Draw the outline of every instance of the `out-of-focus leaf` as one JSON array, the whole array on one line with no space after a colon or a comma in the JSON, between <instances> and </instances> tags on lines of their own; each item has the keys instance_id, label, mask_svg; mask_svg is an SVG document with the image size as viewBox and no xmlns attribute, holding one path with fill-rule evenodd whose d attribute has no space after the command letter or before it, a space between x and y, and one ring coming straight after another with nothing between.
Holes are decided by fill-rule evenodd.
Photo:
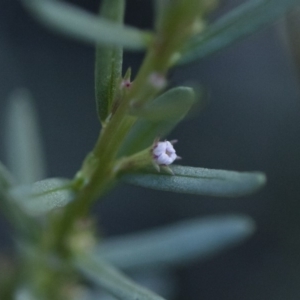
<instances>
[{"instance_id":1,"label":"out-of-focus leaf","mask_svg":"<svg viewBox=\"0 0 300 300\"><path fill-rule=\"evenodd\" d=\"M93 44L98 43L100 44L122 46L127 49L136 50L140 50L146 48L152 38L151 34L128 26L124 27L111 21L99 18L99 17L75 7L75 6L55 0L22 0L23 3L28 10L32 12L33 16L37 18L42 23L52 29L79 40Z\"/></svg>"},{"instance_id":2,"label":"out-of-focus leaf","mask_svg":"<svg viewBox=\"0 0 300 300\"><path fill-rule=\"evenodd\" d=\"M188 112L195 101L195 95L193 89L186 87L177 87L166 92L154 100L139 112L140 118L133 127L125 141L119 155L129 155L149 147L155 138L164 136L174 128L184 117Z\"/></svg>"},{"instance_id":3,"label":"out-of-focus leaf","mask_svg":"<svg viewBox=\"0 0 300 300\"><path fill-rule=\"evenodd\" d=\"M97 109L99 118L103 123L106 119L111 109L112 104L115 97L118 86L121 77L123 52L122 47L118 46L108 46L98 45L96 48L95 80L95 89ZM103 0L101 8L101 17L119 24L123 23L125 4L124 0Z\"/></svg>"},{"instance_id":4,"label":"out-of-focus leaf","mask_svg":"<svg viewBox=\"0 0 300 300\"><path fill-rule=\"evenodd\" d=\"M0 207L3 213L4 212L5 214L9 214L11 209L11 205L9 202L8 198L10 187L11 189L14 184L14 180L11 174L10 173L2 163L0 161Z\"/></svg>"},{"instance_id":5,"label":"out-of-focus leaf","mask_svg":"<svg viewBox=\"0 0 300 300\"><path fill-rule=\"evenodd\" d=\"M15 300L37 300L38 298L34 296L32 292L29 289L25 288L21 288L17 290L15 296Z\"/></svg>"},{"instance_id":6,"label":"out-of-focus leaf","mask_svg":"<svg viewBox=\"0 0 300 300\"><path fill-rule=\"evenodd\" d=\"M114 296L118 299L123 300L163 300L163 298L144 288L135 283L130 279L113 267L104 261L97 258L92 255L88 254L89 255L79 256L75 258L74 264L86 277L94 282Z\"/></svg>"},{"instance_id":7,"label":"out-of-focus leaf","mask_svg":"<svg viewBox=\"0 0 300 300\"><path fill-rule=\"evenodd\" d=\"M5 139L7 157L9 168L20 183L26 184L28 183L32 183L45 177L45 162L43 149L41 141L36 112L32 101L31 96L27 90L19 89L12 94L9 100L6 119L6 129Z\"/></svg>"},{"instance_id":8,"label":"out-of-focus leaf","mask_svg":"<svg viewBox=\"0 0 300 300\"><path fill-rule=\"evenodd\" d=\"M0 193L7 190L13 186L14 182L12 175L10 173L2 163L0 161Z\"/></svg>"},{"instance_id":9,"label":"out-of-focus leaf","mask_svg":"<svg viewBox=\"0 0 300 300\"><path fill-rule=\"evenodd\" d=\"M117 267L125 270L184 265L200 259L204 259L235 245L241 242L250 236L253 232L255 227L254 222L247 216L229 215L227 216L211 217L180 222L176 224L163 228L125 236L111 238L103 242L97 249L96 254L100 259L105 259Z\"/></svg>"},{"instance_id":10,"label":"out-of-focus leaf","mask_svg":"<svg viewBox=\"0 0 300 300\"><path fill-rule=\"evenodd\" d=\"M222 170L218 170L181 166L174 166L170 166L175 175L174 176L162 173L137 173L124 175L122 179L124 182L144 187L153 189L183 193L212 196L233 197L237 197L253 193L263 186L266 182L266 178L264 174L260 172L239 172Z\"/></svg>"},{"instance_id":11,"label":"out-of-focus leaf","mask_svg":"<svg viewBox=\"0 0 300 300\"><path fill-rule=\"evenodd\" d=\"M132 270L128 270L131 276L135 282L143 286L167 299L175 299L179 292L178 282L178 278L174 272L174 269L170 268L160 267L158 268L146 268L148 269L143 268Z\"/></svg>"},{"instance_id":12,"label":"out-of-focus leaf","mask_svg":"<svg viewBox=\"0 0 300 300\"><path fill-rule=\"evenodd\" d=\"M75 194L72 188L72 183L69 179L54 178L50 178L35 183L31 185L24 185L18 186L14 188L10 191L10 195L14 198L23 210L28 214L33 216L37 216L42 215L56 208L63 207L73 200Z\"/></svg>"},{"instance_id":13,"label":"out-of-focus leaf","mask_svg":"<svg viewBox=\"0 0 300 300\"><path fill-rule=\"evenodd\" d=\"M216 52L253 33L265 26L273 22L278 18L296 5L300 4L300 0L250 0L234 9L211 25L201 34L190 40L182 51L182 56L178 62L180 64L188 63L205 57Z\"/></svg>"},{"instance_id":14,"label":"out-of-focus leaf","mask_svg":"<svg viewBox=\"0 0 300 300\"><path fill-rule=\"evenodd\" d=\"M90 297L86 300L99 300L97 299L106 300L115 300L117 299L113 296L112 296L105 291L99 289L99 291L95 291L94 293L91 293Z\"/></svg>"},{"instance_id":15,"label":"out-of-focus leaf","mask_svg":"<svg viewBox=\"0 0 300 300\"><path fill-rule=\"evenodd\" d=\"M0 207L1 211L17 230L19 234L23 234L23 236L32 237L37 233L37 229L35 225L29 217L22 211L18 205L16 205L15 200L11 195L11 191L14 187L15 182L12 176L2 163L0 161Z\"/></svg>"},{"instance_id":16,"label":"out-of-focus leaf","mask_svg":"<svg viewBox=\"0 0 300 300\"><path fill-rule=\"evenodd\" d=\"M170 299L175 299L179 292L178 285L178 279L176 275L172 269L168 268L157 268L153 269L145 268L139 269L129 270L131 278L138 284L143 286L157 294L161 295L163 298ZM103 290L104 289L100 289L95 293L87 300L93 300L97 299L106 300L115 300L116 298L108 294L108 292Z\"/></svg>"}]
</instances>

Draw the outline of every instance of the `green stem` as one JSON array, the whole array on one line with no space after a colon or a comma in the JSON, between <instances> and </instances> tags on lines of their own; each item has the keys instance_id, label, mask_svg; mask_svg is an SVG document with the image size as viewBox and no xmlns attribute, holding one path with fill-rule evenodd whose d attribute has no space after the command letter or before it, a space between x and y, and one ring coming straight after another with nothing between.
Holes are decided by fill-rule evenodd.
<instances>
[{"instance_id":1,"label":"green stem","mask_svg":"<svg viewBox=\"0 0 300 300\"><path fill-rule=\"evenodd\" d=\"M149 48L145 58L136 78L133 83L128 93L121 103L115 113L100 134L92 153L99 161L87 183L80 191L76 199L67 207L62 219L54 224L55 247L58 251L63 252L65 248L64 241L75 220L86 217L93 202L107 191L107 187L112 186L116 178L117 173L115 169L115 163L119 149L128 133L136 121L136 117L128 115L132 100L142 103L158 94L162 88L152 86L149 80L151 75L155 73L161 76L165 76L168 70L172 56L178 49L180 45L178 45L175 32L172 36L158 35ZM145 96L145 88L147 92Z\"/></svg>"},{"instance_id":2,"label":"green stem","mask_svg":"<svg viewBox=\"0 0 300 300\"><path fill-rule=\"evenodd\" d=\"M54 224L54 233L56 246L54 247L60 252L64 252L65 247L64 245L65 237L71 229L74 221L87 215L93 202L107 190L107 186L111 186L113 184L116 174L114 170L114 163L119 149L127 134L135 122L137 118L127 115L129 103L131 99L137 99L139 95L143 93L143 87L150 74L153 72L153 66L155 66L156 55L153 55L153 49L150 49L146 57L138 75L130 91L127 96L122 102L114 115L107 125L102 131L93 150L93 155L99 159L98 164L87 184L80 190L78 195L74 201L67 207L62 219Z\"/></svg>"}]
</instances>

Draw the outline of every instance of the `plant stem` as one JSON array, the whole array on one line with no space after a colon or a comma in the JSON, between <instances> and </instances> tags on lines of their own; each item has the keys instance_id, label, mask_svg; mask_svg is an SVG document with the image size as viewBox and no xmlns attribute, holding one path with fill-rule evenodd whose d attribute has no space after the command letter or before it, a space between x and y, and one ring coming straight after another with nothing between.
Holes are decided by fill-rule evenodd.
<instances>
[{"instance_id":1,"label":"plant stem","mask_svg":"<svg viewBox=\"0 0 300 300\"><path fill-rule=\"evenodd\" d=\"M130 115L129 114L132 102L142 105L147 101L156 96L161 90L163 86L156 86L150 81L151 75L156 74L164 78L169 68L172 57L178 50L182 44L183 40L188 38L188 34L184 37L177 38L176 31L181 30L181 26L178 23L174 25L175 31L158 33L152 44L150 45L141 67L130 89L109 122L102 130L92 152L97 162L90 177L85 185L80 190L76 198L66 209L61 219L55 222L53 230L55 238L54 247L59 253L69 253L64 244L68 234L72 228L75 220L86 217L94 201L105 193L114 183L117 175L115 164L119 149L130 130L138 118Z\"/></svg>"},{"instance_id":2,"label":"plant stem","mask_svg":"<svg viewBox=\"0 0 300 300\"><path fill-rule=\"evenodd\" d=\"M67 207L62 219L55 222L53 230L56 232L52 235L56 237L55 248L61 252L64 248L65 237L71 229L74 221L87 215L92 204L97 198L104 194L108 186L112 185L117 174L114 169L114 163L119 149L127 134L135 122L137 118L128 115L128 109L131 99L137 99L143 92L143 88L150 74L153 73L153 66L157 65L156 62L157 56L153 54L153 49L151 46L134 83L132 84L132 88L126 97L122 102L113 116L101 133L92 152L95 157L99 159L98 164L95 169L87 184L80 190L75 200ZM159 92L159 90L153 92L154 94Z\"/></svg>"}]
</instances>

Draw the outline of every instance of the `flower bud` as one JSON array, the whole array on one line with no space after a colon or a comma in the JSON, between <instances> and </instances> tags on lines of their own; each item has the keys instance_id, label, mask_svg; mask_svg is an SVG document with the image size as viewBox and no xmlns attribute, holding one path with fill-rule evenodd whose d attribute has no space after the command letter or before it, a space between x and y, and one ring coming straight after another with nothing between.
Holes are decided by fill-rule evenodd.
<instances>
[{"instance_id":1,"label":"flower bud","mask_svg":"<svg viewBox=\"0 0 300 300\"><path fill-rule=\"evenodd\" d=\"M114 170L115 174L126 172L134 171L152 166L159 172L161 168L167 172L173 175L172 170L168 166L176 160L181 158L176 154L175 148L174 150L173 144L177 142L176 140L172 141L165 141L161 142L157 139L152 146L145 149L128 157L121 158L116 164Z\"/></svg>"},{"instance_id":2,"label":"flower bud","mask_svg":"<svg viewBox=\"0 0 300 300\"><path fill-rule=\"evenodd\" d=\"M155 143L153 148L152 151L153 158L155 163L159 165L163 165L164 166L169 165L175 161L178 157L174 148L172 142L167 141L163 141L165 142L157 142ZM173 141L174 144L176 142L174 141Z\"/></svg>"}]
</instances>

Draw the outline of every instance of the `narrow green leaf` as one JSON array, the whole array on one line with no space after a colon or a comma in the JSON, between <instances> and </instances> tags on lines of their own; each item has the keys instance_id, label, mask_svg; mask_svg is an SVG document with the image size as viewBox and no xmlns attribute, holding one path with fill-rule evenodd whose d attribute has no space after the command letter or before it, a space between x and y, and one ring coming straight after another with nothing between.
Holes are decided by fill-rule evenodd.
<instances>
[{"instance_id":1,"label":"narrow green leaf","mask_svg":"<svg viewBox=\"0 0 300 300\"><path fill-rule=\"evenodd\" d=\"M32 183L45 177L45 159L40 135L36 111L29 92L23 89L19 89L12 93L9 100L6 119L6 126L5 143L9 168L20 183L26 184L28 183Z\"/></svg>"},{"instance_id":2,"label":"narrow green leaf","mask_svg":"<svg viewBox=\"0 0 300 300\"><path fill-rule=\"evenodd\" d=\"M88 254L88 255L76 257L74 264L87 278L93 281L118 299L123 300L163 300L163 298L144 288L135 283L130 279L113 267L102 260L96 258L92 255Z\"/></svg>"},{"instance_id":3,"label":"narrow green leaf","mask_svg":"<svg viewBox=\"0 0 300 300\"><path fill-rule=\"evenodd\" d=\"M99 259L105 259L117 267L126 270L139 269L155 267L161 268L165 267L182 265L206 258L216 254L229 247L231 247L241 242L250 236L253 232L255 227L254 223L249 217L234 215L212 217L185 221L163 228L125 236L112 238L105 241L98 247L96 254Z\"/></svg>"},{"instance_id":4,"label":"narrow green leaf","mask_svg":"<svg viewBox=\"0 0 300 300\"><path fill-rule=\"evenodd\" d=\"M177 87L167 91L141 109L140 109L133 114L144 119L154 122L158 122L166 120L173 120L177 122L189 111L190 107L194 104L195 100L195 94L192 88L186 87Z\"/></svg>"},{"instance_id":5,"label":"narrow green leaf","mask_svg":"<svg viewBox=\"0 0 300 300\"><path fill-rule=\"evenodd\" d=\"M55 178L49 178L35 183L31 185L24 185L18 186L14 188L10 191L10 194L25 212L30 215L35 216L41 215L45 214L54 209L63 207L73 200L75 194L72 188L72 181L67 179Z\"/></svg>"},{"instance_id":6,"label":"narrow green leaf","mask_svg":"<svg viewBox=\"0 0 300 300\"><path fill-rule=\"evenodd\" d=\"M164 136L172 130L186 115L195 101L195 95L193 89L186 87L176 87L164 93L154 100L141 111L138 112L141 116L134 126L126 139L122 149L121 150L120 155L129 155L149 147L153 142L155 138Z\"/></svg>"},{"instance_id":7,"label":"narrow green leaf","mask_svg":"<svg viewBox=\"0 0 300 300\"><path fill-rule=\"evenodd\" d=\"M201 195L231 197L237 197L253 193L263 186L266 182L266 178L264 174L259 172L240 172L200 168L180 166L174 166L170 166L175 175L173 176L161 173L141 173L129 174L122 177L124 182L148 188L174 192Z\"/></svg>"},{"instance_id":8,"label":"narrow green leaf","mask_svg":"<svg viewBox=\"0 0 300 300\"><path fill-rule=\"evenodd\" d=\"M123 49L119 46L109 46L97 45L96 50L95 79L95 89L97 110L100 121L104 122L108 116L114 99L115 99L117 89L122 73L122 67ZM125 0L103 0L101 8L100 16L117 24L122 24L124 18Z\"/></svg>"},{"instance_id":9,"label":"narrow green leaf","mask_svg":"<svg viewBox=\"0 0 300 300\"><path fill-rule=\"evenodd\" d=\"M75 7L75 6L55 0L22 0L23 3L28 10L42 23L51 29L55 30L66 35L92 44L99 43L109 45L123 46L127 49L136 50L140 50L146 48L153 37L149 32L144 32L128 26L124 27L111 21L99 18L99 17Z\"/></svg>"},{"instance_id":10,"label":"narrow green leaf","mask_svg":"<svg viewBox=\"0 0 300 300\"><path fill-rule=\"evenodd\" d=\"M284 14L294 6L300 3L300 0L250 0L234 9L211 25L201 34L194 38L186 45L182 51L182 56L178 63L181 64L188 63L198 59L201 59L222 49L268 25Z\"/></svg>"}]
</instances>

